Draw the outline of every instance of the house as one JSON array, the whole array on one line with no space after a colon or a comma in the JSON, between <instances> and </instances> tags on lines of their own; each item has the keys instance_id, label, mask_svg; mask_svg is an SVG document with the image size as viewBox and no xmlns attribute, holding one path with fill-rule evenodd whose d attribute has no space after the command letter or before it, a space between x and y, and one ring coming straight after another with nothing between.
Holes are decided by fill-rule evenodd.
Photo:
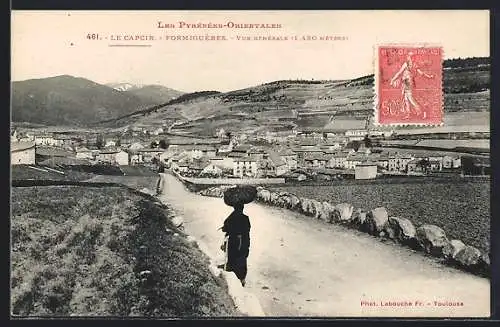
<instances>
[{"instance_id":1,"label":"house","mask_svg":"<svg viewBox=\"0 0 500 327\"><path fill-rule=\"evenodd\" d=\"M182 161L180 161L176 166L175 170L176 170L180 173L184 174L189 172L189 162L186 160Z\"/></svg>"},{"instance_id":2,"label":"house","mask_svg":"<svg viewBox=\"0 0 500 327\"><path fill-rule=\"evenodd\" d=\"M160 156L164 151L164 149L156 148L144 148L136 151L137 154L141 154L143 159L144 164L145 163L150 163L154 161L154 159L155 159L159 160Z\"/></svg>"},{"instance_id":3,"label":"house","mask_svg":"<svg viewBox=\"0 0 500 327\"><path fill-rule=\"evenodd\" d=\"M443 167L442 162L442 160L437 160L434 158L429 158L429 163L430 167L429 167L431 171L441 171Z\"/></svg>"},{"instance_id":4,"label":"house","mask_svg":"<svg viewBox=\"0 0 500 327\"><path fill-rule=\"evenodd\" d=\"M365 146L364 142L362 143L361 143L357 151L355 152L362 153L369 155L371 153L371 149L370 148Z\"/></svg>"},{"instance_id":5,"label":"house","mask_svg":"<svg viewBox=\"0 0 500 327\"><path fill-rule=\"evenodd\" d=\"M46 134L37 134L39 135L35 135L35 144L38 145L52 146L56 146L57 143L53 136Z\"/></svg>"},{"instance_id":6,"label":"house","mask_svg":"<svg viewBox=\"0 0 500 327\"><path fill-rule=\"evenodd\" d=\"M389 171L400 172L405 172L407 169L407 165L410 161L414 159L414 157L410 155L402 154L396 154L390 156L388 162L388 169Z\"/></svg>"},{"instance_id":7,"label":"house","mask_svg":"<svg viewBox=\"0 0 500 327\"><path fill-rule=\"evenodd\" d=\"M322 149L327 150L338 150L342 147L340 142L329 142L319 147Z\"/></svg>"},{"instance_id":8,"label":"house","mask_svg":"<svg viewBox=\"0 0 500 327\"><path fill-rule=\"evenodd\" d=\"M442 162L442 168L451 169L456 168L460 168L461 166L461 161L459 157L445 156L444 155Z\"/></svg>"},{"instance_id":9,"label":"house","mask_svg":"<svg viewBox=\"0 0 500 327\"><path fill-rule=\"evenodd\" d=\"M314 140L310 140L306 139L307 140L303 140L299 143L300 149L305 150L319 149L318 144L318 142Z\"/></svg>"},{"instance_id":10,"label":"house","mask_svg":"<svg viewBox=\"0 0 500 327\"><path fill-rule=\"evenodd\" d=\"M222 168L223 170L225 169L229 169L233 170L234 166L234 159L230 157L220 156L215 156L217 157L210 158L210 163Z\"/></svg>"},{"instance_id":11,"label":"house","mask_svg":"<svg viewBox=\"0 0 500 327\"><path fill-rule=\"evenodd\" d=\"M75 152L76 152L76 158L79 159L95 159L95 157L92 151L86 147L79 147L81 148L77 148Z\"/></svg>"},{"instance_id":12,"label":"house","mask_svg":"<svg viewBox=\"0 0 500 327\"><path fill-rule=\"evenodd\" d=\"M331 153L329 161L327 165L328 168L345 168L348 155L344 152L337 152L332 154Z\"/></svg>"},{"instance_id":13,"label":"house","mask_svg":"<svg viewBox=\"0 0 500 327\"><path fill-rule=\"evenodd\" d=\"M248 153L251 149L251 146L246 144L241 144L243 145L237 145L233 147L232 152L232 153L236 153L248 155Z\"/></svg>"},{"instance_id":14,"label":"house","mask_svg":"<svg viewBox=\"0 0 500 327\"><path fill-rule=\"evenodd\" d=\"M326 168L327 165L330 159L330 158L326 156L322 153L315 153L313 154L309 154L304 157L304 162L307 168Z\"/></svg>"},{"instance_id":15,"label":"house","mask_svg":"<svg viewBox=\"0 0 500 327\"><path fill-rule=\"evenodd\" d=\"M29 165L36 165L36 144L33 142L11 142L11 147L10 151L11 155L11 165L18 165L22 164Z\"/></svg>"},{"instance_id":16,"label":"house","mask_svg":"<svg viewBox=\"0 0 500 327\"><path fill-rule=\"evenodd\" d=\"M223 167L221 167L215 164L211 163L206 166L203 169L200 174L200 176L212 176L219 177L223 175Z\"/></svg>"},{"instance_id":17,"label":"house","mask_svg":"<svg viewBox=\"0 0 500 327\"><path fill-rule=\"evenodd\" d=\"M297 169L298 155L290 149L283 149L285 150L278 151L278 154L281 158L286 164L288 168L288 170L293 170Z\"/></svg>"},{"instance_id":18,"label":"house","mask_svg":"<svg viewBox=\"0 0 500 327\"><path fill-rule=\"evenodd\" d=\"M280 176L288 172L289 170L287 165L285 161L276 153L272 151L270 152L269 153L269 163L270 161L272 171L274 176Z\"/></svg>"},{"instance_id":19,"label":"house","mask_svg":"<svg viewBox=\"0 0 500 327\"><path fill-rule=\"evenodd\" d=\"M387 155L383 154L379 156L378 156L376 160L378 166L383 169L388 169L389 165L389 158Z\"/></svg>"},{"instance_id":20,"label":"house","mask_svg":"<svg viewBox=\"0 0 500 327\"><path fill-rule=\"evenodd\" d=\"M115 147L117 145L115 140L111 139L107 139L105 143L104 147Z\"/></svg>"},{"instance_id":21,"label":"house","mask_svg":"<svg viewBox=\"0 0 500 327\"><path fill-rule=\"evenodd\" d=\"M375 179L377 176L377 164L373 162L361 162L355 166L355 179Z\"/></svg>"},{"instance_id":22,"label":"house","mask_svg":"<svg viewBox=\"0 0 500 327\"><path fill-rule=\"evenodd\" d=\"M172 157L168 159L167 165L170 164L170 167L175 171L179 170L178 169L179 164L181 164L186 161L187 161L187 155L182 153L175 153Z\"/></svg>"},{"instance_id":23,"label":"house","mask_svg":"<svg viewBox=\"0 0 500 327\"><path fill-rule=\"evenodd\" d=\"M211 158L215 157L217 153L217 149L213 146L209 145L203 145L199 147L198 150L201 151L203 156L207 158Z\"/></svg>"},{"instance_id":24,"label":"house","mask_svg":"<svg viewBox=\"0 0 500 327\"><path fill-rule=\"evenodd\" d=\"M132 142L128 148L130 150L136 151L142 149L146 147L142 144L138 142L134 142L133 144Z\"/></svg>"},{"instance_id":25,"label":"house","mask_svg":"<svg viewBox=\"0 0 500 327\"><path fill-rule=\"evenodd\" d=\"M124 165L128 165L129 163L129 154L126 152L120 149L114 148L116 149L104 149L99 152L98 159L100 161L111 164Z\"/></svg>"},{"instance_id":26,"label":"house","mask_svg":"<svg viewBox=\"0 0 500 327\"><path fill-rule=\"evenodd\" d=\"M218 150L217 153L222 154L226 154L231 152L233 148L232 144L227 144L229 145L221 145Z\"/></svg>"},{"instance_id":27,"label":"house","mask_svg":"<svg viewBox=\"0 0 500 327\"><path fill-rule=\"evenodd\" d=\"M198 176L204 169L207 165L207 162L200 160L194 160L188 164L188 172L192 175L194 176Z\"/></svg>"},{"instance_id":28,"label":"house","mask_svg":"<svg viewBox=\"0 0 500 327\"><path fill-rule=\"evenodd\" d=\"M370 130L368 133L369 137L382 137L384 136L384 132L382 131L374 130Z\"/></svg>"},{"instance_id":29,"label":"house","mask_svg":"<svg viewBox=\"0 0 500 327\"><path fill-rule=\"evenodd\" d=\"M420 173L424 172L424 166L423 168L421 161L423 160L420 158L415 158L407 163L407 172L408 174L415 173Z\"/></svg>"},{"instance_id":30,"label":"house","mask_svg":"<svg viewBox=\"0 0 500 327\"><path fill-rule=\"evenodd\" d=\"M143 163L144 161L144 159L142 153L136 152L129 152L130 162L131 165L138 165Z\"/></svg>"},{"instance_id":31,"label":"house","mask_svg":"<svg viewBox=\"0 0 500 327\"><path fill-rule=\"evenodd\" d=\"M237 152L230 152L230 153L226 155L228 156L226 157L231 158L234 160L236 158L240 158L247 157L249 156L245 153Z\"/></svg>"},{"instance_id":32,"label":"house","mask_svg":"<svg viewBox=\"0 0 500 327\"><path fill-rule=\"evenodd\" d=\"M246 176L251 177L255 177L257 174L258 165L257 164L257 159L251 157L245 156L243 157L239 157L233 158L234 162L233 171L233 175L236 176L242 177Z\"/></svg>"},{"instance_id":33,"label":"house","mask_svg":"<svg viewBox=\"0 0 500 327\"><path fill-rule=\"evenodd\" d=\"M345 160L345 164L344 168L347 169L355 169L356 166L360 164L366 160L366 156L365 155L357 154L351 154L350 156L349 154Z\"/></svg>"},{"instance_id":34,"label":"house","mask_svg":"<svg viewBox=\"0 0 500 327\"><path fill-rule=\"evenodd\" d=\"M258 148L253 148L249 150L248 155L258 159L259 160L263 160L268 158L268 154L265 150Z\"/></svg>"},{"instance_id":35,"label":"house","mask_svg":"<svg viewBox=\"0 0 500 327\"><path fill-rule=\"evenodd\" d=\"M348 130L345 132L345 136L350 140L348 141L359 141L363 140L368 133L366 129L351 129L353 130Z\"/></svg>"},{"instance_id":36,"label":"house","mask_svg":"<svg viewBox=\"0 0 500 327\"><path fill-rule=\"evenodd\" d=\"M55 146L64 147L68 147L72 145L72 141L70 136L62 134L60 135L58 135L54 136L54 138Z\"/></svg>"}]
</instances>

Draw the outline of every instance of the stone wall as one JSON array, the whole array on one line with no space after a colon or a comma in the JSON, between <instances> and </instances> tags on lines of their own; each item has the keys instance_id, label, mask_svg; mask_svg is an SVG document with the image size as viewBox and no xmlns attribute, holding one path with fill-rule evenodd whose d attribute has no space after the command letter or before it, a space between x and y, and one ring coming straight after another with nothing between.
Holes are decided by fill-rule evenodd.
<instances>
[{"instance_id":1,"label":"stone wall","mask_svg":"<svg viewBox=\"0 0 500 327\"><path fill-rule=\"evenodd\" d=\"M394 217L383 207L366 210L354 207L347 203L333 204L329 202L320 202L316 200L307 198L301 198L291 193L285 192L274 192L258 186L257 202L298 212L314 219L318 219L328 223L334 223L365 232L380 239L389 240L440 259L444 263L481 276L490 277L490 262L489 255L472 246L464 244L461 240L450 239L442 228L434 225L426 224L415 226L410 219L401 217ZM223 197L223 193L227 186L209 188L199 192L202 196Z\"/></svg>"}]
</instances>

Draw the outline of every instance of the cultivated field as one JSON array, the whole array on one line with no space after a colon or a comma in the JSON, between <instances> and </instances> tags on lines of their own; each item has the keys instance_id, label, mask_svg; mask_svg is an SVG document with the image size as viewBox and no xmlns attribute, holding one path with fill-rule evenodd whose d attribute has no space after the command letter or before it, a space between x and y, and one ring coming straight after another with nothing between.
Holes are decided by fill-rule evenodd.
<instances>
[{"instance_id":1,"label":"cultivated field","mask_svg":"<svg viewBox=\"0 0 500 327\"><path fill-rule=\"evenodd\" d=\"M151 198L136 194L123 187L92 188L88 187L57 186L16 188L12 189L11 240L11 311L13 315L30 316L137 316L176 317L233 315L234 307L222 279L213 277L207 267L208 262L199 249L190 244L169 219L170 212L153 202Z\"/></svg>"},{"instance_id":2,"label":"cultivated field","mask_svg":"<svg viewBox=\"0 0 500 327\"><path fill-rule=\"evenodd\" d=\"M431 139L427 140L423 140L415 144L419 146L437 147L451 149L458 147L476 148L485 149L490 149L490 139L482 139L460 140L454 140L438 139L434 140Z\"/></svg>"},{"instance_id":3,"label":"cultivated field","mask_svg":"<svg viewBox=\"0 0 500 327\"><path fill-rule=\"evenodd\" d=\"M422 181L407 183L403 182L393 183L359 183L355 181L331 186L285 186L279 187L269 186L269 189L290 192L302 197L306 197L323 201L329 201L334 204L346 202L351 204L356 208L362 208L368 210L378 207L385 207L390 216L398 216L410 219L417 226L425 223L434 224L443 228L451 239L459 239L466 243L477 247L483 251L489 252L490 244L490 182L469 181L450 181L426 179Z\"/></svg>"}]
</instances>

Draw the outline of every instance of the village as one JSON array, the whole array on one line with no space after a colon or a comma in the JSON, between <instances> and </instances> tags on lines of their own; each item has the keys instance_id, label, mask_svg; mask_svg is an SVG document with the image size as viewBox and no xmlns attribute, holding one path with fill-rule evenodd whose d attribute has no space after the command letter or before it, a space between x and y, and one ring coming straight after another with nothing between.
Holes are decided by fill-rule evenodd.
<instances>
[{"instance_id":1,"label":"village","mask_svg":"<svg viewBox=\"0 0 500 327\"><path fill-rule=\"evenodd\" d=\"M462 163L463 157L458 153L386 148L380 147L379 141L392 137L393 131L378 131L363 129L349 129L339 132L322 133L306 130L282 132L269 132L251 135L230 133L220 128L212 138L196 139L174 135L166 132L163 128L133 128L117 133L82 133L70 132L62 133L15 129L11 135L11 165L30 165L61 166L82 165L145 166L155 170L169 169L185 177L226 178L268 178L277 177L300 181L309 179L320 180L347 179L373 179L385 176L426 176L430 174L447 173L464 174ZM489 165L479 163L480 174L485 174L483 169Z\"/></svg>"}]
</instances>

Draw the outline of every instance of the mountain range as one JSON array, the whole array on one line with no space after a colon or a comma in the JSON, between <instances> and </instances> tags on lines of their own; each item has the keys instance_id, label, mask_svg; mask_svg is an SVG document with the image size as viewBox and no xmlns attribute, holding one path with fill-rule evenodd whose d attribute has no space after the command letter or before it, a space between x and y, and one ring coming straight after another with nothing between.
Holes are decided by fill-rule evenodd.
<instances>
[{"instance_id":1,"label":"mountain range","mask_svg":"<svg viewBox=\"0 0 500 327\"><path fill-rule=\"evenodd\" d=\"M183 94L182 92L158 85L136 85L128 84L127 88L124 83L112 85L103 85L84 78L75 77L68 75L62 75L53 77L12 82L11 95L11 102L12 122L25 122L38 124L53 125L86 126L103 120L116 118L159 103L164 103Z\"/></svg>"},{"instance_id":2,"label":"mountain range","mask_svg":"<svg viewBox=\"0 0 500 327\"><path fill-rule=\"evenodd\" d=\"M204 91L184 94L166 87L157 85L136 85L129 83L99 84L86 79L63 75L49 78L16 82L12 82L12 121L53 125L64 125L106 127L115 127L135 125L167 125L179 132L213 135L214 130L222 127L227 130L281 130L293 127L326 127L334 117L346 117L369 120L373 112L373 75L347 80L330 80L326 81L304 80L277 81L230 92ZM445 112L490 111L490 67L489 58L459 58L444 61L443 84L445 95Z\"/></svg>"},{"instance_id":3,"label":"mountain range","mask_svg":"<svg viewBox=\"0 0 500 327\"><path fill-rule=\"evenodd\" d=\"M160 85L145 85L141 84L121 83L110 83L105 85L122 92L128 92L137 96L146 104L151 105L156 105L160 103L164 103L176 98L184 94L183 92L176 90Z\"/></svg>"}]
</instances>

